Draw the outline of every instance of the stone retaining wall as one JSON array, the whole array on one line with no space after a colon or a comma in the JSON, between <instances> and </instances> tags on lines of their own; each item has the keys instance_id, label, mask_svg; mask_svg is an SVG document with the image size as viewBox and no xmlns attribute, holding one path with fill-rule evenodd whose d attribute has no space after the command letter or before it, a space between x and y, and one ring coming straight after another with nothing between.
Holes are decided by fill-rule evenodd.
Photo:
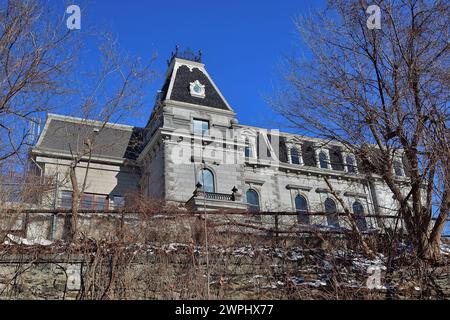
<instances>
[{"instance_id":1,"label":"stone retaining wall","mask_svg":"<svg viewBox=\"0 0 450 320\"><path fill-rule=\"evenodd\" d=\"M53 253L41 254L26 252L2 255L0 259L0 299L207 299L206 255L202 248L181 244L169 244L161 246L133 246L123 250L113 247L101 248L81 254ZM245 246L232 248L211 247L209 253L210 286L211 290L210 298L231 299L382 299L390 298L439 299L450 297L450 267L444 265L426 271L427 277L418 278L418 273L408 269L395 271L391 276L392 282L386 286L386 275L382 272L381 284L388 288L370 290L366 287L368 266L377 266L377 261L367 261L358 256L352 258L332 257L320 250L304 250L294 247L288 248L258 247Z\"/></svg>"}]
</instances>

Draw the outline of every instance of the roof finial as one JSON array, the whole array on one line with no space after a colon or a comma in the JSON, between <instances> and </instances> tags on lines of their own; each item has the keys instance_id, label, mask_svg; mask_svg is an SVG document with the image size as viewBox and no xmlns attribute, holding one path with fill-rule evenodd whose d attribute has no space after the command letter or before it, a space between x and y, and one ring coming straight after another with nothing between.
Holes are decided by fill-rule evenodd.
<instances>
[{"instance_id":1,"label":"roof finial","mask_svg":"<svg viewBox=\"0 0 450 320\"><path fill-rule=\"evenodd\" d=\"M171 59L167 61L168 65L172 62L174 58L179 58L192 61L201 63L202 57L202 52L203 51L199 50L197 55L192 51L189 48L183 51L180 51L180 46L177 44L175 48L175 52L171 52Z\"/></svg>"}]
</instances>

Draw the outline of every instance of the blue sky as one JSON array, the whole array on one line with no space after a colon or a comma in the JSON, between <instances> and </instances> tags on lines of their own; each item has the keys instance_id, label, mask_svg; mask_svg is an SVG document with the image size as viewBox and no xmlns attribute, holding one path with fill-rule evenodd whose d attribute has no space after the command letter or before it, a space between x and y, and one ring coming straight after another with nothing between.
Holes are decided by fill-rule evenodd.
<instances>
[{"instance_id":1,"label":"blue sky","mask_svg":"<svg viewBox=\"0 0 450 320\"><path fill-rule=\"evenodd\" d=\"M162 86L163 76L167 67L166 61L177 44L184 48L188 47L196 51L201 49L203 53L203 60L209 73L237 114L240 123L269 128L279 128L281 119L274 114L265 99L273 93L275 86L279 86L279 66L284 56L303 51L292 20L298 15L322 8L324 1L302 0L292 1L283 0L245 1L241 0L215 1L207 0L185 1L173 0L169 1L131 0L127 1L81 0L78 4L76 0L70 3L81 5L82 13L82 28L81 32L98 28L110 32L117 37L120 48L131 55L148 58L154 53L159 54L153 68L161 75L150 86L148 91L149 105L142 118L133 120L135 125L144 126L151 111L153 98L157 90ZM86 60L95 59L95 55L86 53ZM87 63L96 61L83 61Z\"/></svg>"}]
</instances>

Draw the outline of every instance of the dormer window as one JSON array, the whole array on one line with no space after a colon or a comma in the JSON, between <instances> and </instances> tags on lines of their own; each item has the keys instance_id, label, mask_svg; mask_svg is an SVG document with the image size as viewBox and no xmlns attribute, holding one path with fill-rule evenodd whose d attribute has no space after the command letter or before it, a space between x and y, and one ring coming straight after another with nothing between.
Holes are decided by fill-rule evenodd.
<instances>
[{"instance_id":1,"label":"dormer window","mask_svg":"<svg viewBox=\"0 0 450 320\"><path fill-rule=\"evenodd\" d=\"M345 159L346 162L347 172L352 174L356 174L357 172L356 163L354 157L351 155L347 155Z\"/></svg>"},{"instance_id":2,"label":"dormer window","mask_svg":"<svg viewBox=\"0 0 450 320\"><path fill-rule=\"evenodd\" d=\"M190 84L190 92L191 96L201 98L205 98L205 85L202 84L197 80L191 83Z\"/></svg>"},{"instance_id":3,"label":"dormer window","mask_svg":"<svg viewBox=\"0 0 450 320\"><path fill-rule=\"evenodd\" d=\"M252 150L250 146L246 146L245 149L245 157L248 158L252 157Z\"/></svg>"},{"instance_id":4,"label":"dormer window","mask_svg":"<svg viewBox=\"0 0 450 320\"><path fill-rule=\"evenodd\" d=\"M319 167L323 169L329 169L329 163L327 155L324 151L321 151L319 154Z\"/></svg>"},{"instance_id":5,"label":"dormer window","mask_svg":"<svg viewBox=\"0 0 450 320\"><path fill-rule=\"evenodd\" d=\"M255 149L255 138L251 137L245 137L244 156L247 160L250 159L254 159L256 158Z\"/></svg>"},{"instance_id":6,"label":"dormer window","mask_svg":"<svg viewBox=\"0 0 450 320\"><path fill-rule=\"evenodd\" d=\"M298 150L295 147L291 149L291 163L296 165L300 165L301 163L300 155Z\"/></svg>"},{"instance_id":7,"label":"dormer window","mask_svg":"<svg viewBox=\"0 0 450 320\"><path fill-rule=\"evenodd\" d=\"M302 147L301 146L300 141L296 140L291 140L286 143L287 157L287 162L294 165L303 165L302 151Z\"/></svg>"}]
</instances>

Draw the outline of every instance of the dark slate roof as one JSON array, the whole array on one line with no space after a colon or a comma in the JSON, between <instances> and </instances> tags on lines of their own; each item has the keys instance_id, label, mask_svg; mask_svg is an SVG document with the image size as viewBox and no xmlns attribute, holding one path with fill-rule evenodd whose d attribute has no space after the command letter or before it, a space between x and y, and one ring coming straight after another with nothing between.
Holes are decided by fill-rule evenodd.
<instances>
[{"instance_id":1,"label":"dark slate roof","mask_svg":"<svg viewBox=\"0 0 450 320\"><path fill-rule=\"evenodd\" d=\"M145 146L144 143L144 139L146 131L146 129L137 127L134 127L127 147L124 158L134 160L136 160L139 156L143 150Z\"/></svg>"},{"instance_id":2,"label":"dark slate roof","mask_svg":"<svg viewBox=\"0 0 450 320\"><path fill-rule=\"evenodd\" d=\"M36 147L37 150L48 151L70 154L72 149L72 153L82 152L85 147L85 142L87 138L93 139L93 157L113 159L130 159L135 160L141 151L143 146L143 129L139 128L128 128L121 126L108 125L103 128L91 122L76 122L69 120L51 118L41 140L41 141ZM101 130L98 132L94 132L95 127Z\"/></svg>"},{"instance_id":3,"label":"dark slate roof","mask_svg":"<svg viewBox=\"0 0 450 320\"><path fill-rule=\"evenodd\" d=\"M310 141L302 141L302 155L305 166L316 167L316 157L315 152L314 143ZM344 164L342 154L342 148L338 146L332 146L329 148L330 156L330 162L333 170L344 171ZM288 153L286 143L286 137L280 135L279 140L279 150L277 155L280 161L284 163L288 163ZM268 134L269 140L273 139Z\"/></svg>"},{"instance_id":4,"label":"dark slate roof","mask_svg":"<svg viewBox=\"0 0 450 320\"><path fill-rule=\"evenodd\" d=\"M224 110L229 110L225 102L214 87L209 79L200 69L193 67L192 72L187 66L183 65L178 68L175 76L173 88L169 99L177 101L200 105ZM201 84L205 85L205 98L193 97L190 93L190 83L195 81L198 80ZM166 84L163 89L166 87Z\"/></svg>"}]
</instances>

